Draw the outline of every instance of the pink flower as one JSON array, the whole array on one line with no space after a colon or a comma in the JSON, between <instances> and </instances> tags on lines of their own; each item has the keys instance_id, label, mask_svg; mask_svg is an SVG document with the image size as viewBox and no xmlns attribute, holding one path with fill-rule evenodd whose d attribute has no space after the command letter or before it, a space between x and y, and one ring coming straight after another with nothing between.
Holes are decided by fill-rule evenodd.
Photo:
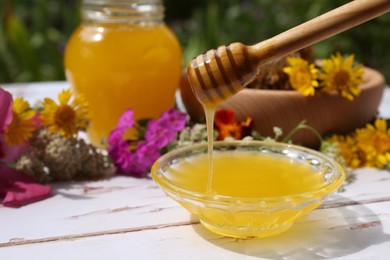
<instances>
[{"instance_id":1,"label":"pink flower","mask_svg":"<svg viewBox=\"0 0 390 260\"><path fill-rule=\"evenodd\" d=\"M0 160L7 163L15 162L22 154L27 147L28 145L28 143L20 144L22 145L17 145L9 146L6 142L3 135L1 133L0 136Z\"/></svg>"},{"instance_id":2,"label":"pink flower","mask_svg":"<svg viewBox=\"0 0 390 260\"><path fill-rule=\"evenodd\" d=\"M26 140L24 143L10 146L5 140L4 134L8 126L10 126L15 117L13 109L14 101L11 94L0 87L0 160L7 163L14 162L19 158L28 145L28 143ZM37 112L34 117L30 119L34 124L34 129L40 128L41 124L40 118Z\"/></svg>"},{"instance_id":3,"label":"pink flower","mask_svg":"<svg viewBox=\"0 0 390 260\"><path fill-rule=\"evenodd\" d=\"M126 141L122 140L117 143L117 146L113 146L109 151L111 157L119 172L125 175L130 175L139 177L148 172L151 166L154 162L160 155L159 149L155 146L151 144L144 141L139 142L137 146L136 150L131 151Z\"/></svg>"},{"instance_id":4,"label":"pink flower","mask_svg":"<svg viewBox=\"0 0 390 260\"><path fill-rule=\"evenodd\" d=\"M138 145L136 151L135 151L138 164L145 169L149 170L147 169L161 156L160 151L158 147L152 143L149 143L145 141L141 141Z\"/></svg>"},{"instance_id":5,"label":"pink flower","mask_svg":"<svg viewBox=\"0 0 390 260\"><path fill-rule=\"evenodd\" d=\"M120 117L117 124L116 128L129 128L133 126L135 122L134 119L134 113L132 109L128 109L130 110L126 110Z\"/></svg>"},{"instance_id":6,"label":"pink flower","mask_svg":"<svg viewBox=\"0 0 390 260\"><path fill-rule=\"evenodd\" d=\"M131 175L136 170L134 169L136 164L135 161L136 160L134 152L130 150L129 143L122 138L126 130L133 127L134 123L133 110L129 109L124 112L120 117L117 124L116 128L111 131L108 138L108 153L113 162L117 168L117 172L127 175Z\"/></svg>"},{"instance_id":7,"label":"pink flower","mask_svg":"<svg viewBox=\"0 0 390 260\"><path fill-rule=\"evenodd\" d=\"M159 148L161 148L165 147L168 143L174 139L176 133L170 126L169 121L165 118L159 118L161 119L153 120L149 121L147 125L145 136L145 140L148 142L153 143Z\"/></svg>"},{"instance_id":8,"label":"pink flower","mask_svg":"<svg viewBox=\"0 0 390 260\"><path fill-rule=\"evenodd\" d=\"M164 119L168 120L170 128L176 131L180 131L184 129L187 119L187 115L184 113L176 109L171 109L166 112L162 114L161 119Z\"/></svg>"},{"instance_id":9,"label":"pink flower","mask_svg":"<svg viewBox=\"0 0 390 260\"><path fill-rule=\"evenodd\" d=\"M9 147L4 138L4 132L8 125L10 125L13 119L13 114L12 109L13 99L11 94L0 87L0 160L7 162L12 162L18 158L24 148L24 145L19 146Z\"/></svg>"},{"instance_id":10,"label":"pink flower","mask_svg":"<svg viewBox=\"0 0 390 260\"><path fill-rule=\"evenodd\" d=\"M140 177L149 171L154 162L158 159L161 154L160 150L175 138L177 131L181 130L185 127L186 119L186 114L174 109L172 109L162 114L159 119L150 120L146 126L146 130L139 128L142 126L135 124L133 110L130 109L124 112L119 119L116 128L112 130L108 138L108 152L114 164L116 165L118 173ZM136 127L141 134L145 131L144 136L144 140L137 140L137 143L127 141L123 137L127 129Z\"/></svg>"},{"instance_id":11,"label":"pink flower","mask_svg":"<svg viewBox=\"0 0 390 260\"><path fill-rule=\"evenodd\" d=\"M134 126L134 121L133 110L129 109L130 110L127 110L122 114L118 120L118 122L114 130L111 131L108 138L108 144L111 145L115 145L118 141L122 139L122 137L126 130Z\"/></svg>"},{"instance_id":12,"label":"pink flower","mask_svg":"<svg viewBox=\"0 0 390 260\"><path fill-rule=\"evenodd\" d=\"M123 172L127 171L128 168L132 161L133 157L128 145L126 141L122 139L118 139L117 142L109 144L108 153L111 158L113 162L117 167L119 172Z\"/></svg>"},{"instance_id":13,"label":"pink flower","mask_svg":"<svg viewBox=\"0 0 390 260\"><path fill-rule=\"evenodd\" d=\"M163 113L159 119L149 121L147 125L145 136L145 140L149 142L155 143L156 147L162 148L164 147L175 138L177 132L182 130L185 126L186 120L186 114L179 111L175 109L171 109L164 113Z\"/></svg>"},{"instance_id":14,"label":"pink flower","mask_svg":"<svg viewBox=\"0 0 390 260\"><path fill-rule=\"evenodd\" d=\"M0 200L2 200L3 206L17 208L46 198L50 196L52 191L51 187L37 183L30 177L5 165L0 165Z\"/></svg>"},{"instance_id":15,"label":"pink flower","mask_svg":"<svg viewBox=\"0 0 390 260\"><path fill-rule=\"evenodd\" d=\"M108 143L109 147L114 146L123 139L122 138L122 137L126 129L127 128L114 128L110 133L108 137Z\"/></svg>"},{"instance_id":16,"label":"pink flower","mask_svg":"<svg viewBox=\"0 0 390 260\"><path fill-rule=\"evenodd\" d=\"M11 94L0 87L0 133L4 133L5 130L8 125L12 122L13 116L12 107L13 101L12 96Z\"/></svg>"},{"instance_id":17,"label":"pink flower","mask_svg":"<svg viewBox=\"0 0 390 260\"><path fill-rule=\"evenodd\" d=\"M133 160L132 160L130 165L129 166L123 173L127 175L133 175L131 176L141 177L146 173L149 171L151 166L154 162L160 155L159 149L157 147L147 143L143 141L141 141L135 151L133 151Z\"/></svg>"}]
</instances>

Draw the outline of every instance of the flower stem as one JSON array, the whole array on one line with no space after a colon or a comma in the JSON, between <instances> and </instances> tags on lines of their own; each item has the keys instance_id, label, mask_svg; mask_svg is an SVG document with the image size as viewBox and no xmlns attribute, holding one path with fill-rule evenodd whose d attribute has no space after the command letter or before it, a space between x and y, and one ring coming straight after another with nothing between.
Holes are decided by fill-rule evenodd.
<instances>
[{"instance_id":1,"label":"flower stem","mask_svg":"<svg viewBox=\"0 0 390 260\"><path fill-rule=\"evenodd\" d=\"M12 162L7 162L0 160L0 164L2 164L14 169L16 168L16 163Z\"/></svg>"},{"instance_id":2,"label":"flower stem","mask_svg":"<svg viewBox=\"0 0 390 260\"><path fill-rule=\"evenodd\" d=\"M321 144L324 140L323 138L317 130L309 125L307 125L305 120L304 120L301 122L285 136L282 140L282 142L286 142L285 143L291 140L292 138L299 130L306 129L310 131L314 134L316 135L316 137L320 140Z\"/></svg>"}]
</instances>

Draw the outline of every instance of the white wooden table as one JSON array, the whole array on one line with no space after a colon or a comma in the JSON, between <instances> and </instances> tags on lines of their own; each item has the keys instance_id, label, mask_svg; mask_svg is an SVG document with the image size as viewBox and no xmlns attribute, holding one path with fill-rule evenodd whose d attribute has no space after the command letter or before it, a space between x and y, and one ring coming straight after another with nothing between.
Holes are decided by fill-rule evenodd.
<instances>
[{"instance_id":1,"label":"white wooden table","mask_svg":"<svg viewBox=\"0 0 390 260\"><path fill-rule=\"evenodd\" d=\"M346 191L334 195L320 208L298 220L294 226L287 232L278 236L263 239L243 240L219 236L204 229L197 220L170 198L166 197L151 179L142 179L120 176L105 180L90 182L74 182L53 185L54 194L51 198L17 209L0 207L0 259L177 259L390 259L390 172L364 168L356 171L357 180L347 187ZM66 88L67 84L62 82L6 86L14 95L24 95L30 102L46 96L55 97L61 88ZM385 94L380 110L382 116L390 118L390 88Z\"/></svg>"}]
</instances>

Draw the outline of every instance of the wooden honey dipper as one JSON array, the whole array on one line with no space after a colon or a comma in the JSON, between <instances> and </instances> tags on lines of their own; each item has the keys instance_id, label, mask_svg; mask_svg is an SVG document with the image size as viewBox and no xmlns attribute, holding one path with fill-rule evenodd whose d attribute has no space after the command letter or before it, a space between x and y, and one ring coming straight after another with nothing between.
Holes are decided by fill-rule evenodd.
<instances>
[{"instance_id":1,"label":"wooden honey dipper","mask_svg":"<svg viewBox=\"0 0 390 260\"><path fill-rule=\"evenodd\" d=\"M251 46L247 46L241 43L234 43L211 50L194 58L187 66L187 72L192 89L199 101L205 105L211 104L215 105L232 96L241 90L254 79L261 66L272 60L276 59L311 45L390 11L390 0L354 0L342 6L297 26L274 37Z\"/></svg>"}]
</instances>

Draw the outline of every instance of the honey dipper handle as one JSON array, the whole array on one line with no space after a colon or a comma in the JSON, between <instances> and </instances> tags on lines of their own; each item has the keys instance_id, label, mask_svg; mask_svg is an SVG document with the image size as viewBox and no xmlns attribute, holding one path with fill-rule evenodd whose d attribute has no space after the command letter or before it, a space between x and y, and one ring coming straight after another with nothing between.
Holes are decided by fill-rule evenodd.
<instances>
[{"instance_id":1,"label":"honey dipper handle","mask_svg":"<svg viewBox=\"0 0 390 260\"><path fill-rule=\"evenodd\" d=\"M288 54L299 50L346 30L386 13L390 11L390 0L354 0L342 6L317 17L269 39L252 46L248 46L248 51L251 57L254 57L260 63L259 65L266 63L270 60L275 58L282 57Z\"/></svg>"}]
</instances>

